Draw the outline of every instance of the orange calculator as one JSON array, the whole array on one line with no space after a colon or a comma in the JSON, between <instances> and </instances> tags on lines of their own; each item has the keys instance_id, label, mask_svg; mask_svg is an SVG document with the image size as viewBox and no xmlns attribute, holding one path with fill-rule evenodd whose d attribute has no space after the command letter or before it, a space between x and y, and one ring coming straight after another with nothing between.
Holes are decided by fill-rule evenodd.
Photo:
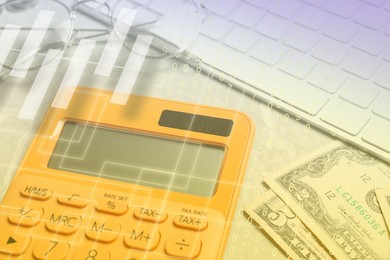
<instances>
[{"instance_id":1,"label":"orange calculator","mask_svg":"<svg viewBox=\"0 0 390 260\"><path fill-rule=\"evenodd\" d=\"M0 259L66 259L87 260L116 259L120 260L163 259L197 259L202 260L221 259L230 228L252 144L254 129L250 119L240 112L138 96L130 96L126 105L122 106L110 102L113 92L77 87L67 109L50 108L3 200L0 210Z\"/></svg>"}]
</instances>

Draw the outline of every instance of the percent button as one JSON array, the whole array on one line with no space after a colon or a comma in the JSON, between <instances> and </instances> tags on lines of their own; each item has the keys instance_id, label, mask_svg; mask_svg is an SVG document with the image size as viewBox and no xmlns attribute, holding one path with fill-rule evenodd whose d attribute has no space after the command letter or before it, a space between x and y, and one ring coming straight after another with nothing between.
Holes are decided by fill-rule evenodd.
<instances>
[{"instance_id":1,"label":"percent button","mask_svg":"<svg viewBox=\"0 0 390 260\"><path fill-rule=\"evenodd\" d=\"M97 211L109 214L116 215L122 215L126 214L128 210L128 206L126 202L122 201L113 200L107 199L99 199L95 207Z\"/></svg>"}]
</instances>

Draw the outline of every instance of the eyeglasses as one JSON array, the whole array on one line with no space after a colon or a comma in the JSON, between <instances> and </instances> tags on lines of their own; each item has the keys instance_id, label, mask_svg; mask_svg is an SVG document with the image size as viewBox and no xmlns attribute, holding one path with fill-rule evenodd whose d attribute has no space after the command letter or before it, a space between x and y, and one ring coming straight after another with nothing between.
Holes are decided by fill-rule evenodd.
<instances>
[{"instance_id":1,"label":"eyeglasses","mask_svg":"<svg viewBox=\"0 0 390 260\"><path fill-rule=\"evenodd\" d=\"M153 39L145 56L149 58L158 58L169 57L186 50L196 38L199 33L207 11L204 5L195 0L154 0L151 5L147 7L135 4L126 0L118 0L112 5L113 0L108 1L94 0L86 0L76 1L70 6L59 0L10 0L0 6L0 27L2 31L0 37L0 67L9 71L25 72L32 69L36 69L44 65L42 61L49 50L54 49L63 51L68 47L76 45L83 39L96 39L97 42L105 44L122 43L116 48L126 48L131 51L137 52L133 47L139 35L149 36ZM79 17L86 8L93 13L92 17L101 24L97 28L85 25ZM45 59L45 63L51 60Z\"/></svg>"}]
</instances>

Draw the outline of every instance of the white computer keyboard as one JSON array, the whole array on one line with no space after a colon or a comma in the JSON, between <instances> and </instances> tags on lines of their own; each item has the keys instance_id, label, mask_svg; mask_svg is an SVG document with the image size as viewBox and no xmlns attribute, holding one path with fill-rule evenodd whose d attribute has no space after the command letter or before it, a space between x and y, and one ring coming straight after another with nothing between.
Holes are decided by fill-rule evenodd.
<instances>
[{"instance_id":1,"label":"white computer keyboard","mask_svg":"<svg viewBox=\"0 0 390 260\"><path fill-rule=\"evenodd\" d=\"M303 119L324 130L367 150L390 163L390 0L222 0L209 0L204 3L207 11L200 35L188 50L202 59L202 64L212 71L223 74L239 87L243 88L265 100L280 105L282 109L294 114L299 114ZM163 0L121 0L119 4L124 7L142 9L137 15L158 16L161 11L159 3ZM107 0L108 5L113 6L120 0ZM103 19L105 11L102 9L102 16L96 15L96 19ZM86 8L94 9L92 4Z\"/></svg>"}]
</instances>

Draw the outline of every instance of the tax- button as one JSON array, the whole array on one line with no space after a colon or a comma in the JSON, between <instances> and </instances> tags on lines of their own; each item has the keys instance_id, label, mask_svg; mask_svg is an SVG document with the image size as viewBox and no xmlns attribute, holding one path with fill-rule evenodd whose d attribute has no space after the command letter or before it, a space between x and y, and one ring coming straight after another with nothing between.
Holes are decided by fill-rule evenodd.
<instances>
[{"instance_id":1,"label":"tax- button","mask_svg":"<svg viewBox=\"0 0 390 260\"><path fill-rule=\"evenodd\" d=\"M200 254L201 248L201 241L196 237L200 234L192 234L176 233L167 238L165 246L165 249L168 255L185 258L195 258Z\"/></svg>"},{"instance_id":2,"label":"tax- button","mask_svg":"<svg viewBox=\"0 0 390 260\"><path fill-rule=\"evenodd\" d=\"M9 222L15 225L18 225L26 227L32 227L39 223L41 219L43 214L43 210L41 207L35 206L21 206L23 207L16 208L12 208L9 210L8 217Z\"/></svg>"},{"instance_id":3,"label":"tax- button","mask_svg":"<svg viewBox=\"0 0 390 260\"><path fill-rule=\"evenodd\" d=\"M82 208L86 207L88 204L88 199L83 197L79 194L72 193L72 194L60 196L57 197L57 200L60 204L73 207Z\"/></svg>"},{"instance_id":4,"label":"tax- button","mask_svg":"<svg viewBox=\"0 0 390 260\"><path fill-rule=\"evenodd\" d=\"M135 210L134 215L137 219L151 222L160 223L166 220L167 218L167 213L155 209L145 208L142 207Z\"/></svg>"},{"instance_id":5,"label":"tax- button","mask_svg":"<svg viewBox=\"0 0 390 260\"><path fill-rule=\"evenodd\" d=\"M91 240L96 241L107 243L113 242L118 236L120 232L120 225L118 222L108 219L90 219L87 225L85 233L86 237Z\"/></svg>"},{"instance_id":6,"label":"tax- button","mask_svg":"<svg viewBox=\"0 0 390 260\"><path fill-rule=\"evenodd\" d=\"M0 234L0 253L1 253L13 256L18 256L24 253L25 251L28 247L30 243L30 237L25 235L14 233L9 233L5 231L7 230L3 230Z\"/></svg>"},{"instance_id":7,"label":"tax- button","mask_svg":"<svg viewBox=\"0 0 390 260\"><path fill-rule=\"evenodd\" d=\"M51 198L53 194L53 191L45 187L30 185L26 185L20 190L20 194L24 197L33 199L37 200L41 200L43 201L47 200Z\"/></svg>"},{"instance_id":8,"label":"tax- button","mask_svg":"<svg viewBox=\"0 0 390 260\"><path fill-rule=\"evenodd\" d=\"M36 243L33 252L35 259L42 260L64 260L66 257L68 253L69 249L69 244L67 243L61 242L54 240L39 239Z\"/></svg>"},{"instance_id":9,"label":"tax- button","mask_svg":"<svg viewBox=\"0 0 390 260\"><path fill-rule=\"evenodd\" d=\"M174 224L178 227L192 230L199 231L203 230L208 226L208 222L204 218L200 218L187 215L177 215L174 220Z\"/></svg>"},{"instance_id":10,"label":"tax- button","mask_svg":"<svg viewBox=\"0 0 390 260\"><path fill-rule=\"evenodd\" d=\"M160 239L160 233L156 228L155 226L142 224L140 223L136 223L129 229L125 235L125 239L124 240L126 245L130 248L147 251L153 250L158 246Z\"/></svg>"},{"instance_id":11,"label":"tax- button","mask_svg":"<svg viewBox=\"0 0 390 260\"><path fill-rule=\"evenodd\" d=\"M79 226L81 221L81 217L79 215L68 213L64 213L57 211L59 212L53 212L49 214L47 219L46 222L46 227L49 231L66 235L70 235L75 233L77 230Z\"/></svg>"},{"instance_id":12,"label":"tax- button","mask_svg":"<svg viewBox=\"0 0 390 260\"><path fill-rule=\"evenodd\" d=\"M128 206L126 202L122 201L106 199L99 199L95 207L97 211L109 214L118 215L124 215L128 210Z\"/></svg>"}]
</instances>

